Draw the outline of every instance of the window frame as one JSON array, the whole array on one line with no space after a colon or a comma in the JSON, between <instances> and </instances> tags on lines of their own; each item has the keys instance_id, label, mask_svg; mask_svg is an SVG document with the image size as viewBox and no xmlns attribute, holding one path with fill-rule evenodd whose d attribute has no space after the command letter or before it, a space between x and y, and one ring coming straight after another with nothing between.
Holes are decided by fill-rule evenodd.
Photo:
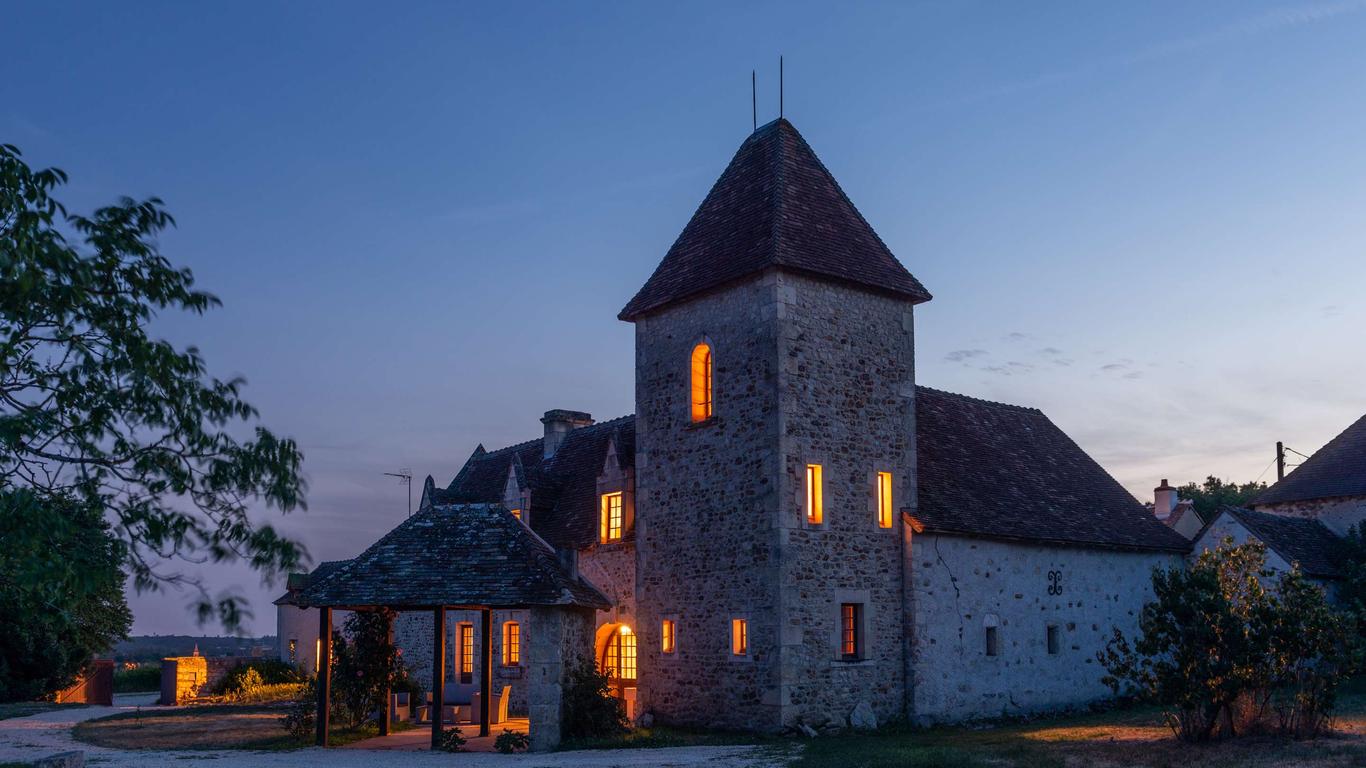
<instances>
[{"instance_id":1,"label":"window frame","mask_svg":"<svg viewBox=\"0 0 1366 768\"><path fill-rule=\"evenodd\" d=\"M1061 629L1059 625L1050 623L1046 627L1046 634L1045 639L1046 651L1048 655L1060 655L1062 646L1061 639Z\"/></svg>"},{"instance_id":2,"label":"window frame","mask_svg":"<svg viewBox=\"0 0 1366 768\"><path fill-rule=\"evenodd\" d=\"M751 650L752 646L748 623L748 616L736 616L731 618L729 625L730 642L729 646L731 660L747 660L752 657Z\"/></svg>"},{"instance_id":3,"label":"window frame","mask_svg":"<svg viewBox=\"0 0 1366 768\"><path fill-rule=\"evenodd\" d=\"M677 622L672 618L663 618L661 621L661 654L671 656L677 653Z\"/></svg>"},{"instance_id":4,"label":"window frame","mask_svg":"<svg viewBox=\"0 0 1366 768\"><path fill-rule=\"evenodd\" d=\"M624 538L626 526L626 515L624 491L611 491L600 494L600 532L599 541L604 544L619 542ZM613 536L612 516L613 510L612 505L615 499L616 525L616 534Z\"/></svg>"},{"instance_id":5,"label":"window frame","mask_svg":"<svg viewBox=\"0 0 1366 768\"><path fill-rule=\"evenodd\" d=\"M475 655L474 648L474 624L470 622L458 622L456 626L457 634L457 649L456 653L457 677L461 684L473 684Z\"/></svg>"},{"instance_id":6,"label":"window frame","mask_svg":"<svg viewBox=\"0 0 1366 768\"><path fill-rule=\"evenodd\" d=\"M688 401L690 422L697 424L709 421L715 414L715 354L713 346L710 341L704 338L694 345L689 355L689 394Z\"/></svg>"},{"instance_id":7,"label":"window frame","mask_svg":"<svg viewBox=\"0 0 1366 768\"><path fill-rule=\"evenodd\" d=\"M521 646L520 622L513 620L503 621L502 636L502 650L501 659L503 667L513 667L520 666Z\"/></svg>"},{"instance_id":8,"label":"window frame","mask_svg":"<svg viewBox=\"0 0 1366 768\"><path fill-rule=\"evenodd\" d=\"M840 641L839 652L841 660L848 661L859 661L865 659L864 625L864 604L855 602L841 602L840 607Z\"/></svg>"},{"instance_id":9,"label":"window frame","mask_svg":"<svg viewBox=\"0 0 1366 768\"><path fill-rule=\"evenodd\" d=\"M816 460L807 460L804 467L803 484L802 509L804 524L810 527L819 527L825 525L824 502L824 477L823 464Z\"/></svg>"},{"instance_id":10,"label":"window frame","mask_svg":"<svg viewBox=\"0 0 1366 768\"><path fill-rule=\"evenodd\" d=\"M985 627L985 655L988 657L1000 657L1000 643L999 630L998 626L992 625Z\"/></svg>"},{"instance_id":11,"label":"window frame","mask_svg":"<svg viewBox=\"0 0 1366 768\"><path fill-rule=\"evenodd\" d=\"M875 485L876 523L879 528L889 529L894 527L895 514L894 499L894 477L892 471L875 471Z\"/></svg>"}]
</instances>

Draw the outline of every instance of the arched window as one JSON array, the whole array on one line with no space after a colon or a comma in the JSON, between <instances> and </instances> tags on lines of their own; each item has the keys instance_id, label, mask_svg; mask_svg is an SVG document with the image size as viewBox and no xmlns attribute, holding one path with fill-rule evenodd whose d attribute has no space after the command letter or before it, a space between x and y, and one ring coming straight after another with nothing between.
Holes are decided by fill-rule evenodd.
<instances>
[{"instance_id":1,"label":"arched window","mask_svg":"<svg viewBox=\"0 0 1366 768\"><path fill-rule=\"evenodd\" d=\"M615 682L635 682L637 675L637 639L629 626L621 625L608 640L604 651L601 665L603 673Z\"/></svg>"},{"instance_id":2,"label":"arched window","mask_svg":"<svg viewBox=\"0 0 1366 768\"><path fill-rule=\"evenodd\" d=\"M713 416L713 360L711 348L705 341L694 346L691 357L691 417L693 422L705 421Z\"/></svg>"}]
</instances>

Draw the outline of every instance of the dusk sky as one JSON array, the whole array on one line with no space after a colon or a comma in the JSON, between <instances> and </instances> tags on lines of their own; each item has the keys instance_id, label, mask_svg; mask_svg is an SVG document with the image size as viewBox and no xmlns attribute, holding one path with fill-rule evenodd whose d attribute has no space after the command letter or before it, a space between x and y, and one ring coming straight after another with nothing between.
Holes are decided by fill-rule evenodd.
<instances>
[{"instance_id":1,"label":"dusk sky","mask_svg":"<svg viewBox=\"0 0 1366 768\"><path fill-rule=\"evenodd\" d=\"M492 448L539 436L544 410L571 407L605 419L633 412L633 328L615 316L659 261L751 128L750 71L757 68L759 123L778 116L778 55L786 56L785 111L901 262L935 295L917 310L918 380L925 385L1040 408L1143 501L1160 479L1267 479L1276 439L1309 454L1366 411L1366 2L986 3L120 3L7 3L0 24L0 141L18 145L32 166L61 166L72 178L59 197L80 212L125 196L161 196L178 221L162 250L225 303L207 316L162 316L157 334L201 348L215 376L242 374L268 428L298 439L306 456L309 510L277 522L321 560L353 556L405 517L407 494L386 472L406 467L446 485L478 442ZM133 595L134 633L198 632L185 593ZM274 633L273 587L239 566L211 570L208 585L251 597L254 634Z\"/></svg>"}]
</instances>

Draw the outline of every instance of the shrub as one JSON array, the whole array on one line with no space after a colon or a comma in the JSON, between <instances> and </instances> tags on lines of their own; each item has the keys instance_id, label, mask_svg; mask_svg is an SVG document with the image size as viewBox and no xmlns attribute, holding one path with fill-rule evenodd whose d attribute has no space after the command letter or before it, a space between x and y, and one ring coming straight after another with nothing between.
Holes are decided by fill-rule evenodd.
<instances>
[{"instance_id":1,"label":"shrub","mask_svg":"<svg viewBox=\"0 0 1366 768\"><path fill-rule=\"evenodd\" d=\"M511 754L515 752L526 751L529 747L529 736L525 733L512 731L506 728L495 740L494 745L495 750L504 754Z\"/></svg>"},{"instance_id":2,"label":"shrub","mask_svg":"<svg viewBox=\"0 0 1366 768\"><path fill-rule=\"evenodd\" d=\"M1296 570L1274 579L1265 568L1265 547L1257 542L1234 546L1228 538L1213 552L1205 551L1187 568L1155 569L1152 578L1156 601L1146 604L1139 617L1139 636L1133 644L1117 629L1098 659L1109 673L1102 679L1118 694L1135 694L1164 706L1169 727L1184 741L1200 741L1268 728L1299 737L1315 736L1328 726L1337 686L1350 666L1348 623L1328 606L1322 589L1310 583Z\"/></svg>"},{"instance_id":3,"label":"shrub","mask_svg":"<svg viewBox=\"0 0 1366 768\"><path fill-rule=\"evenodd\" d=\"M215 693L237 695L249 690L244 679L251 674L254 687L265 685L296 684L302 682L302 678L295 667L283 661L272 659L256 659L236 666L223 677L214 688Z\"/></svg>"},{"instance_id":4,"label":"shrub","mask_svg":"<svg viewBox=\"0 0 1366 768\"><path fill-rule=\"evenodd\" d=\"M317 695L316 682L315 678L308 678L300 687L299 696L290 705L281 721L282 727L292 735L301 740L309 739L315 732L316 726L316 701Z\"/></svg>"},{"instance_id":5,"label":"shrub","mask_svg":"<svg viewBox=\"0 0 1366 768\"><path fill-rule=\"evenodd\" d=\"M462 750L466 740L458 727L452 727L443 730L437 748L442 751L451 752L458 752Z\"/></svg>"},{"instance_id":6,"label":"shrub","mask_svg":"<svg viewBox=\"0 0 1366 768\"><path fill-rule=\"evenodd\" d=\"M115 693L130 693L152 691L156 691L160 689L161 670L160 665L150 664L143 664L130 669L117 669L114 674L113 689Z\"/></svg>"},{"instance_id":7,"label":"shrub","mask_svg":"<svg viewBox=\"0 0 1366 768\"><path fill-rule=\"evenodd\" d=\"M628 728L624 702L612 695L608 678L590 662L582 662L570 666L567 672L562 708L563 712L563 732L566 739L576 739L615 736L626 732Z\"/></svg>"},{"instance_id":8,"label":"shrub","mask_svg":"<svg viewBox=\"0 0 1366 768\"><path fill-rule=\"evenodd\" d=\"M334 634L332 688L334 707L339 717L350 727L357 727L383 708L385 690L402 690L407 675L398 650L388 636L393 615L392 611L353 612L345 622L343 632Z\"/></svg>"}]
</instances>

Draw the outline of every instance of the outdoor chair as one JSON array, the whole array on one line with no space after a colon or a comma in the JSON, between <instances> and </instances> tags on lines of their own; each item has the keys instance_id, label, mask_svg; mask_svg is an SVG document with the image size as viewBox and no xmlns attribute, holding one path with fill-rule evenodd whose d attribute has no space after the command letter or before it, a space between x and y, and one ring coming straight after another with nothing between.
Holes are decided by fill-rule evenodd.
<instances>
[{"instance_id":1,"label":"outdoor chair","mask_svg":"<svg viewBox=\"0 0 1366 768\"><path fill-rule=\"evenodd\" d=\"M491 724L499 724L505 722L508 718L508 713L511 685L504 685L497 697L491 702L490 711ZM480 722L482 694L477 692L473 694L467 722L476 724Z\"/></svg>"}]
</instances>

